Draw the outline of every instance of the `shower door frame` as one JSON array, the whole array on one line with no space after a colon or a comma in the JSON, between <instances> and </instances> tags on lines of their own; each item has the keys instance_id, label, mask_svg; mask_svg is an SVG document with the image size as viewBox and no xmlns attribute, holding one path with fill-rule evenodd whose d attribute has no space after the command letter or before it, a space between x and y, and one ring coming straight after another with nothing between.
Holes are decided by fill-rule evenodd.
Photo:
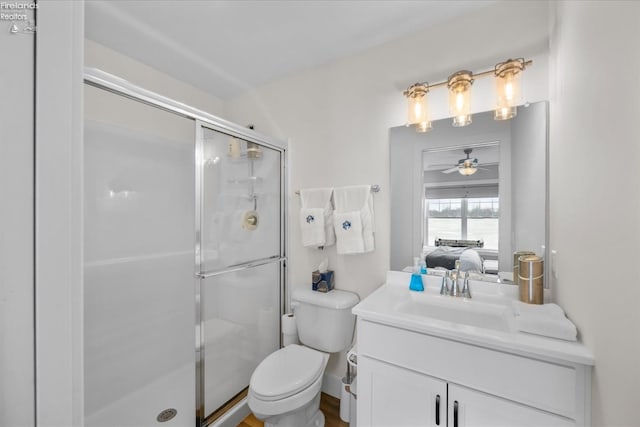
<instances>
[{"instance_id":1,"label":"shower door frame","mask_svg":"<svg viewBox=\"0 0 640 427\"><path fill-rule=\"evenodd\" d=\"M204 405L204 366L203 335L201 305L201 283L204 278L219 274L242 270L270 263L280 262L280 275L279 298L280 316L285 313L287 276L286 263L287 259L286 250L288 232L287 219L288 182L287 178L288 150L287 142L267 136L172 99L143 88L114 75L95 68L84 67L84 83L159 109L193 120L195 128L194 154L195 160L195 219L194 240L195 258L194 262L195 346L194 360L196 385L195 396L195 407L197 427L207 425L224 417L224 413L220 418L207 423ZM209 272L202 271L200 251L201 247L201 218L203 185L202 180L202 164L203 132L205 128L224 133L278 151L280 155L280 252L278 257L250 262L219 271ZM234 408L246 403L246 397L235 404Z\"/></svg>"},{"instance_id":2,"label":"shower door frame","mask_svg":"<svg viewBox=\"0 0 640 427\"><path fill-rule=\"evenodd\" d=\"M246 397L241 399L229 409L218 413L225 405L206 415L204 402L205 394L204 372L205 368L204 327L201 298L202 292L202 281L207 278L248 269L274 263L280 263L279 308L279 320L285 311L286 255L286 201L287 197L286 176L286 145L273 145L274 140L269 141L247 133L248 128L233 126L244 131L240 133L234 132L227 127L217 126L209 122L197 119L196 124L196 235L195 271L196 279L196 328L197 340L196 357L197 363L196 390L196 401L198 426L208 426L224 418L225 414L237 405L246 402ZM252 260L217 270L207 271L202 270L202 231L201 226L202 212L204 208L203 197L204 186L203 169L200 165L204 165L204 129L213 130L234 137L277 151L280 156L280 234L279 255L256 260ZM282 346L281 337L278 345ZM278 331L282 328L278 323Z\"/></svg>"}]
</instances>

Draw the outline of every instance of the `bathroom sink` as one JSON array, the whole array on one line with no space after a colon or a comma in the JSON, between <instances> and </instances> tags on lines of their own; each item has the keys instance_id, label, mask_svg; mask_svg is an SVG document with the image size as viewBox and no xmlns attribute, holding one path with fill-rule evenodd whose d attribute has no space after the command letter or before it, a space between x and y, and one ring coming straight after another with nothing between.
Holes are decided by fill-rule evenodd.
<instances>
[{"instance_id":1,"label":"bathroom sink","mask_svg":"<svg viewBox=\"0 0 640 427\"><path fill-rule=\"evenodd\" d=\"M448 331L454 333L484 334L507 333L515 332L515 319L511 306L512 300L517 297L517 287L493 283L489 284L474 281L470 284L472 299L440 295L441 276L423 276L424 292L409 291L410 274L399 272L388 272L388 281L354 308L355 314L402 327L425 331L435 328L440 331Z\"/></svg>"},{"instance_id":2,"label":"bathroom sink","mask_svg":"<svg viewBox=\"0 0 640 427\"><path fill-rule=\"evenodd\" d=\"M395 307L396 311L408 315L466 325L481 328L507 332L512 331L512 312L508 306L499 304L492 304L459 298L438 295L407 293L407 298L403 298Z\"/></svg>"},{"instance_id":3,"label":"bathroom sink","mask_svg":"<svg viewBox=\"0 0 640 427\"><path fill-rule=\"evenodd\" d=\"M387 329L375 329L379 331L393 331L398 334L399 339L412 339L415 333L453 340L479 346L526 356L545 357L556 357L560 360L568 360L589 365L593 365L593 356L579 343L550 338L518 331L516 318L513 311L513 302L519 298L519 287L510 284L481 282L473 280L469 282L472 298L453 297L440 294L442 278L434 275L423 275L424 291L413 291L409 289L411 274L405 272L389 271L385 282L353 308L353 313L357 315L360 325L376 324L391 327ZM366 356L372 349L358 344L358 351Z\"/></svg>"}]
</instances>

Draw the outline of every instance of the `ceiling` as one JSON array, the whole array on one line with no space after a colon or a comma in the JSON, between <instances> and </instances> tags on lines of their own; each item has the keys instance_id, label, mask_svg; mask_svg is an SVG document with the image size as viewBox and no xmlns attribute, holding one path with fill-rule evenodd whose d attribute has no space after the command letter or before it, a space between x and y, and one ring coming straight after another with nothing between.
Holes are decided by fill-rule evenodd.
<instances>
[{"instance_id":1,"label":"ceiling","mask_svg":"<svg viewBox=\"0 0 640 427\"><path fill-rule=\"evenodd\" d=\"M146 64L222 99L232 97L252 88L349 56L402 37L491 4L496 1L372 0L367 1L297 0L174 1L152 0L87 0L85 11L85 27L86 37Z\"/></svg>"}]
</instances>

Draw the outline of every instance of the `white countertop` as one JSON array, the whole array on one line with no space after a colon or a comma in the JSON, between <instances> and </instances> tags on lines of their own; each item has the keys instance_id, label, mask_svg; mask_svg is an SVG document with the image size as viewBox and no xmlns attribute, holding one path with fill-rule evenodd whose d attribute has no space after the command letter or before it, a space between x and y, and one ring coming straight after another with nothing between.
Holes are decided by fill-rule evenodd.
<instances>
[{"instance_id":1,"label":"white countertop","mask_svg":"<svg viewBox=\"0 0 640 427\"><path fill-rule=\"evenodd\" d=\"M565 362L594 365L595 361L591 351L580 342L568 341L520 332L513 328L511 302L517 298L518 288L513 285L470 281L472 300L438 295L442 278L435 276L424 276L425 292L409 291L410 273L389 271L386 282L352 309L354 313L361 319L435 336L553 362ZM475 326L473 312L485 312L499 320L504 317L505 329ZM425 313L418 314L406 309L407 303L417 299L429 302L440 314L434 318L428 315L428 305ZM453 308L446 317L442 315L448 308ZM456 321L456 314L467 319Z\"/></svg>"}]
</instances>

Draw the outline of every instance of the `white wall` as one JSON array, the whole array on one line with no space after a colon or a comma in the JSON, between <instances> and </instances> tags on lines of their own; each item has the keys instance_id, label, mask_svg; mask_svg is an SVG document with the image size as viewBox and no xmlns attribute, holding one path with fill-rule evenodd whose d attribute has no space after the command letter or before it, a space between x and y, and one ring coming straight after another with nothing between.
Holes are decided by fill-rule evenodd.
<instances>
[{"instance_id":1,"label":"white wall","mask_svg":"<svg viewBox=\"0 0 640 427\"><path fill-rule=\"evenodd\" d=\"M34 320L33 227L34 143L33 124L34 104L33 100L34 66L34 34L13 35L8 32L9 21L0 21L0 47L5 65L0 68L0 92L3 100L0 104L0 198L2 202L0 216L0 426L26 426L34 423ZM26 11L32 19L34 11ZM21 28L24 22L18 22ZM2 9L3 14L9 10Z\"/></svg>"},{"instance_id":2,"label":"white wall","mask_svg":"<svg viewBox=\"0 0 640 427\"><path fill-rule=\"evenodd\" d=\"M71 426L82 425L83 411L82 348L82 248L81 244L82 216L81 180L82 102L83 3L50 0L38 2L37 24L36 71L35 206L35 283L36 407L37 426Z\"/></svg>"},{"instance_id":3,"label":"white wall","mask_svg":"<svg viewBox=\"0 0 640 427\"><path fill-rule=\"evenodd\" d=\"M390 243L389 152L389 128L403 124L406 119L406 103L401 91L415 81L437 81L462 68L474 70L486 69L507 58L545 54L548 48L548 11L547 2L504 2L355 56L278 81L230 101L225 106L227 118L239 123L254 123L259 131L282 138L290 137L290 187L292 191L302 188L359 184L380 184L383 190L375 195L376 233L376 251L368 254L352 256L337 256L333 247L323 252L303 248L299 242L299 228L296 220L299 207L298 197L291 195L289 215L291 219L289 251L290 286L309 286L310 274L324 257L329 257L331 268L336 271L336 287L354 291L365 297L383 282L389 266ZM528 85L528 92L542 99L547 97L547 77L546 66L536 69L535 65L524 74L536 84ZM445 91L433 91L433 103L442 105L440 111L434 109L434 119L446 116ZM341 377L344 373L343 357L330 360L328 372ZM476 98L475 112L493 108L493 99ZM478 87L487 84L485 79L478 82Z\"/></svg>"},{"instance_id":4,"label":"white wall","mask_svg":"<svg viewBox=\"0 0 640 427\"><path fill-rule=\"evenodd\" d=\"M640 311L637 306L640 299L640 274L638 268L640 229L640 130L637 125L640 114L640 25L640 2L602 1L582 2L558 2L556 20L552 30L551 44L552 76L550 162L551 247L557 251L557 278L554 287L557 299L577 326L585 343L594 352L596 362L592 392L593 426L638 426L638 385L640 381Z\"/></svg>"}]
</instances>

